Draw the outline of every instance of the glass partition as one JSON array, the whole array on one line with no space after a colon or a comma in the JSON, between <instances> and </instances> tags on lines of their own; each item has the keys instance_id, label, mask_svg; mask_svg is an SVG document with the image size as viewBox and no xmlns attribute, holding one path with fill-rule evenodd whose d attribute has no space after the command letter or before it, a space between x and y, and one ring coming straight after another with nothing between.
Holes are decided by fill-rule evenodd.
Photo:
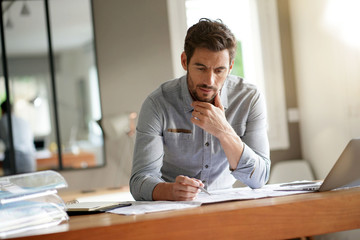
<instances>
[{"instance_id":1,"label":"glass partition","mask_svg":"<svg viewBox=\"0 0 360 240\"><path fill-rule=\"evenodd\" d=\"M5 59L8 71L8 79L4 78L3 70L0 78L0 99L2 103L9 95L12 108L12 118L21 119L21 127L13 126L13 139L15 152L28 152L34 156L35 170L84 168L100 166L104 165L104 144L102 131L97 122L101 117L101 111L98 79L95 55L91 0L78 0L74 1L66 0L37 0L29 1L23 0L9 1L3 0L2 5L2 14L5 45ZM0 143L0 150L3 155L0 164L4 167L5 154L8 144L3 144L3 150ZM19 141L26 141L27 150L17 146ZM20 166L24 165L18 157L15 153L15 163ZM9 93L7 94L5 87L6 80L9 84ZM22 171L18 166L15 173ZM24 135L28 135L27 139L21 139ZM29 131L25 130L28 126Z\"/></svg>"}]
</instances>

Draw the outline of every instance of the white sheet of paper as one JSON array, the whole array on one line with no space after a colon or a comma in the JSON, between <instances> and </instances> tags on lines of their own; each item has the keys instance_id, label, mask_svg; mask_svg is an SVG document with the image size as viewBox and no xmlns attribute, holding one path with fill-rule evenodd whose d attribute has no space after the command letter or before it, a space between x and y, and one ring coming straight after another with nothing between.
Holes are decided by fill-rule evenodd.
<instances>
[{"instance_id":1,"label":"white sheet of paper","mask_svg":"<svg viewBox=\"0 0 360 240\"><path fill-rule=\"evenodd\" d=\"M130 192L117 192L119 193L114 193L98 195L94 196L81 197L77 198L77 201L80 202L118 202L131 201L135 201Z\"/></svg>"},{"instance_id":2,"label":"white sheet of paper","mask_svg":"<svg viewBox=\"0 0 360 240\"><path fill-rule=\"evenodd\" d=\"M110 213L120 214L125 215L132 215L148 213L164 211L182 209L197 207L198 207L202 204L200 202L184 201L134 201L136 202L131 202L132 204L131 206L119 208L108 211Z\"/></svg>"},{"instance_id":3,"label":"white sheet of paper","mask_svg":"<svg viewBox=\"0 0 360 240\"><path fill-rule=\"evenodd\" d=\"M270 184L258 189L252 189L248 187L237 188L227 189L223 190L209 191L211 195L210 196L204 193L199 193L197 198L194 200L203 203L201 204L221 202L236 200L246 200L264 198L269 197L273 197L290 195L304 193L308 191L276 191L279 187L280 184Z\"/></svg>"},{"instance_id":4,"label":"white sheet of paper","mask_svg":"<svg viewBox=\"0 0 360 240\"><path fill-rule=\"evenodd\" d=\"M283 196L304 193L307 191L275 191L278 189L280 184L272 184L270 185L266 185L259 189L252 189L248 187L236 188L228 189L224 190L210 191L211 195L201 192L199 193L197 198L193 201L133 201L131 206L119 208L108 211L108 212L117 214L128 215L132 215L156 212L189 208L198 207L204 204L222 202L236 200L242 200L257 199L261 198Z\"/></svg>"}]
</instances>

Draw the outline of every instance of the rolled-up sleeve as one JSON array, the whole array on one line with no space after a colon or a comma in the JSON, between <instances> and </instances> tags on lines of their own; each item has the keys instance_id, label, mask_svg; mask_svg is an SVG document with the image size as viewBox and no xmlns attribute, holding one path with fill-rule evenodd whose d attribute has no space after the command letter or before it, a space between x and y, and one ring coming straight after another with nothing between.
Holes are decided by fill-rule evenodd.
<instances>
[{"instance_id":1,"label":"rolled-up sleeve","mask_svg":"<svg viewBox=\"0 0 360 240\"><path fill-rule=\"evenodd\" d=\"M163 148L163 140L161 126L161 118L158 113L155 103L149 98L147 98L142 107L139 116L139 120L136 133L136 141L134 151L132 172L130 180L130 190L135 200L152 200L152 194L153 190L158 183L163 182L160 170L162 166L162 161L164 153Z\"/></svg>"},{"instance_id":2,"label":"rolled-up sleeve","mask_svg":"<svg viewBox=\"0 0 360 240\"><path fill-rule=\"evenodd\" d=\"M244 149L238 165L236 169L232 173L235 178L252 188L259 188L267 183L269 176L271 162L270 161L270 152L267 131L266 106L263 98L258 92L252 100L249 115L246 124L246 129L244 134L241 138L244 144Z\"/></svg>"}]
</instances>

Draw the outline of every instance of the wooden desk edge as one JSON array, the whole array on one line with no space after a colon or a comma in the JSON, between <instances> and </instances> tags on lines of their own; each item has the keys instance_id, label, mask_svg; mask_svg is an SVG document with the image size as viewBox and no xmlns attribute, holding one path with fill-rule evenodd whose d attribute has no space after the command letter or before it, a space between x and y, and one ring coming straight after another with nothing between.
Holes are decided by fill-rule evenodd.
<instances>
[{"instance_id":1,"label":"wooden desk edge","mask_svg":"<svg viewBox=\"0 0 360 240\"><path fill-rule=\"evenodd\" d=\"M321 234L346 230L360 228L360 187L346 190L318 193L309 193L305 194L263 199L222 203L203 206L195 209L131 216L122 216L108 213L97 215L71 217L69 224L69 230L51 234L25 237L24 239L85 239L89 240L102 238L141 239L197 239L232 239L240 237L244 239L282 239ZM88 225L80 224L85 221Z\"/></svg>"}]
</instances>

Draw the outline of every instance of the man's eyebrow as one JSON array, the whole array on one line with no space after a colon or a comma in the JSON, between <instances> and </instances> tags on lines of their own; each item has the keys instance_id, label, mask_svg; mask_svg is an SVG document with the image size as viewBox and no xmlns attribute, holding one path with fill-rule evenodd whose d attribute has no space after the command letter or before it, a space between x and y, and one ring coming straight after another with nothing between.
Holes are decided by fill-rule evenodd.
<instances>
[{"instance_id":1,"label":"man's eyebrow","mask_svg":"<svg viewBox=\"0 0 360 240\"><path fill-rule=\"evenodd\" d=\"M201 67L209 68L206 66L207 65L201 63L195 62L194 65ZM226 69L228 68L224 66L220 66L215 69Z\"/></svg>"},{"instance_id":2,"label":"man's eyebrow","mask_svg":"<svg viewBox=\"0 0 360 240\"><path fill-rule=\"evenodd\" d=\"M196 63L198 62L194 63L194 65L203 67L208 68L207 66L201 63Z\"/></svg>"},{"instance_id":3,"label":"man's eyebrow","mask_svg":"<svg viewBox=\"0 0 360 240\"><path fill-rule=\"evenodd\" d=\"M223 66L219 66L221 67L217 67L216 69L227 69L227 67Z\"/></svg>"}]
</instances>

